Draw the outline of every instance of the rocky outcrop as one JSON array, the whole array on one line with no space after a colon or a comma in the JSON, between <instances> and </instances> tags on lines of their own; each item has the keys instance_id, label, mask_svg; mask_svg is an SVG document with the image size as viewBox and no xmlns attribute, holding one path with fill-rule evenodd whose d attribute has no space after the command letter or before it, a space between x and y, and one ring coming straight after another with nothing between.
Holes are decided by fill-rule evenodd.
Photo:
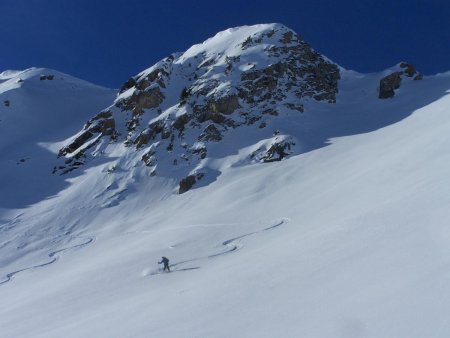
<instances>
[{"instance_id":1,"label":"rocky outcrop","mask_svg":"<svg viewBox=\"0 0 450 338\"><path fill-rule=\"evenodd\" d=\"M239 106L238 97L235 95L228 95L214 100L210 100L207 105L208 109L213 112L212 113L229 115L230 114L236 111L236 109L240 107Z\"/></svg>"},{"instance_id":2,"label":"rocky outcrop","mask_svg":"<svg viewBox=\"0 0 450 338\"><path fill-rule=\"evenodd\" d=\"M133 78L129 78L122 86L119 91L119 94L121 94L129 89L133 88L137 83L136 84L136 79L132 77Z\"/></svg>"},{"instance_id":3,"label":"rocky outcrop","mask_svg":"<svg viewBox=\"0 0 450 338\"><path fill-rule=\"evenodd\" d=\"M394 97L396 89L400 88L402 80L402 77L407 77L412 78L415 80L421 80L423 77L415 68L413 65L403 62L399 64L400 70L392 73L384 77L380 80L379 87L379 98L384 99Z\"/></svg>"},{"instance_id":4,"label":"rocky outcrop","mask_svg":"<svg viewBox=\"0 0 450 338\"><path fill-rule=\"evenodd\" d=\"M141 159L145 164L147 166L152 166L156 165L157 159L156 161L155 155L154 157L155 152L151 150L144 154Z\"/></svg>"},{"instance_id":5,"label":"rocky outcrop","mask_svg":"<svg viewBox=\"0 0 450 338\"><path fill-rule=\"evenodd\" d=\"M41 81L48 80L52 80L54 79L54 75L41 75L40 78Z\"/></svg>"},{"instance_id":6,"label":"rocky outcrop","mask_svg":"<svg viewBox=\"0 0 450 338\"><path fill-rule=\"evenodd\" d=\"M179 131L180 135L182 134L187 124L190 122L191 118L188 114L184 114L182 115L177 117L172 124L173 128L177 129Z\"/></svg>"},{"instance_id":7,"label":"rocky outcrop","mask_svg":"<svg viewBox=\"0 0 450 338\"><path fill-rule=\"evenodd\" d=\"M402 73L399 72L395 72L385 77L380 80L379 91L379 98L381 99L393 97L395 94L394 90L399 88L401 84L401 77Z\"/></svg>"},{"instance_id":8,"label":"rocky outcrop","mask_svg":"<svg viewBox=\"0 0 450 338\"><path fill-rule=\"evenodd\" d=\"M399 66L402 70L403 68L403 74L414 79L415 80L421 80L423 77L423 75L417 71L415 67L412 65L405 62L401 62Z\"/></svg>"},{"instance_id":9,"label":"rocky outcrop","mask_svg":"<svg viewBox=\"0 0 450 338\"><path fill-rule=\"evenodd\" d=\"M165 99L163 92L170 77L174 56L169 56L158 63L147 72L143 72L127 80L122 86L119 92L119 96L114 105L118 107L123 111L129 111L133 112L133 117L135 118L143 113L145 109L150 109L157 108ZM137 123L134 121L136 123L130 123L129 126L135 127Z\"/></svg>"},{"instance_id":10,"label":"rocky outcrop","mask_svg":"<svg viewBox=\"0 0 450 338\"><path fill-rule=\"evenodd\" d=\"M116 124L111 112L109 111L103 111L98 114L87 122L84 127L82 132L68 145L60 149L58 156L60 157L77 152L81 147L84 152L87 148L92 147L95 143L86 146L86 143L90 140L95 136L109 136L113 141L117 136L117 132L115 128Z\"/></svg>"},{"instance_id":11,"label":"rocky outcrop","mask_svg":"<svg viewBox=\"0 0 450 338\"><path fill-rule=\"evenodd\" d=\"M65 174L74 170L82 166L85 162L86 157L85 152L96 144L101 136L108 136L111 141L115 140L117 137L116 124L111 112L112 111L103 111L88 121L86 123L82 132L69 144L59 150L58 157L63 157L68 155L72 155L65 160L63 165L56 166L53 171L53 173L58 172Z\"/></svg>"},{"instance_id":12,"label":"rocky outcrop","mask_svg":"<svg viewBox=\"0 0 450 338\"><path fill-rule=\"evenodd\" d=\"M292 150L295 145L295 143L292 137L279 136L275 136L269 144L266 144L260 147L249 155L250 160L265 163L275 162L280 161L292 154Z\"/></svg>"},{"instance_id":13,"label":"rocky outcrop","mask_svg":"<svg viewBox=\"0 0 450 338\"><path fill-rule=\"evenodd\" d=\"M134 115L141 115L144 109L149 109L158 107L164 99L164 96L161 91L160 87L153 87L145 90L138 90L134 92L131 96L118 101L117 101L116 105L120 108L125 111L132 111Z\"/></svg>"},{"instance_id":14,"label":"rocky outcrop","mask_svg":"<svg viewBox=\"0 0 450 338\"><path fill-rule=\"evenodd\" d=\"M223 138L222 134L220 132L214 124L209 124L200 135L198 138L201 141L209 141L218 142L222 140Z\"/></svg>"},{"instance_id":15,"label":"rocky outcrop","mask_svg":"<svg viewBox=\"0 0 450 338\"><path fill-rule=\"evenodd\" d=\"M287 151L291 150L291 146L292 144L288 142L276 142L267 150L266 155L262 157L263 162L269 162L280 161L284 158L288 156L290 154Z\"/></svg>"},{"instance_id":16,"label":"rocky outcrop","mask_svg":"<svg viewBox=\"0 0 450 338\"><path fill-rule=\"evenodd\" d=\"M246 72L242 73L241 78L243 84L239 91L239 96L251 104L258 103L269 100L283 101L286 92L293 90L296 96L300 98L311 97L319 101L325 100L331 103L335 103L338 90L338 81L340 78L340 73L338 67L334 64L325 60L321 55L310 48L308 44L301 40L299 36L292 32L286 32L280 42L285 44L280 46L271 46L267 48L267 53L272 56L282 59L283 61L268 66L262 69L252 69Z\"/></svg>"},{"instance_id":17,"label":"rocky outcrop","mask_svg":"<svg viewBox=\"0 0 450 338\"><path fill-rule=\"evenodd\" d=\"M186 192L191 189L194 184L195 184L197 180L195 175L189 175L180 181L179 185L179 189L178 193L181 194L185 193Z\"/></svg>"},{"instance_id":18,"label":"rocky outcrop","mask_svg":"<svg viewBox=\"0 0 450 338\"><path fill-rule=\"evenodd\" d=\"M135 140L134 143L136 146L136 148L140 148L142 146L147 144L154 139L159 135L161 139L166 139L170 137L172 132L171 128L166 125L163 121L157 121L152 123L143 131L139 135Z\"/></svg>"},{"instance_id":19,"label":"rocky outcrop","mask_svg":"<svg viewBox=\"0 0 450 338\"><path fill-rule=\"evenodd\" d=\"M339 68L315 51L304 41L298 35L291 31L283 33L283 37L280 41L283 45L274 46L270 47L268 51L271 55L279 57L284 54L286 62L286 71L290 80L287 84L288 89L295 88L296 94L298 98L311 97L319 101L325 100L333 104L336 100L336 96L338 92L338 81L340 78ZM299 84L298 88L295 87L298 82Z\"/></svg>"}]
</instances>

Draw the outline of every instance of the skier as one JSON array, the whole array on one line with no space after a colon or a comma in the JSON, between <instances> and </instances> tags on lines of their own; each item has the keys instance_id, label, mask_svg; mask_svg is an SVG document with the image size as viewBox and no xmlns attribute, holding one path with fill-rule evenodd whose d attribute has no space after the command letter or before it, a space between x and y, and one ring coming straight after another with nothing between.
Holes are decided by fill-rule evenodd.
<instances>
[{"instance_id":1,"label":"skier","mask_svg":"<svg viewBox=\"0 0 450 338\"><path fill-rule=\"evenodd\" d=\"M168 272L170 272L169 263L169 259L163 256L161 262L158 262L158 264L164 264L164 268L163 271L165 271L167 269Z\"/></svg>"}]
</instances>

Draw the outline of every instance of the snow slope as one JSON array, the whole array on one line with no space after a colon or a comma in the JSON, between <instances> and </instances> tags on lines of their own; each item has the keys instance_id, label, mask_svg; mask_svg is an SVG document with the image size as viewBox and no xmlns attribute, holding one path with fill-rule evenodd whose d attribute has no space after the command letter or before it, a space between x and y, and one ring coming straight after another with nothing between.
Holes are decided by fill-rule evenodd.
<instances>
[{"instance_id":1,"label":"snow slope","mask_svg":"<svg viewBox=\"0 0 450 338\"><path fill-rule=\"evenodd\" d=\"M376 90L379 79L386 73L363 74L342 70L336 104L311 103L301 123L289 118L278 122L282 131L294 135L300 144L300 153L283 161L236 166L235 156L217 157L211 165L221 172L215 181L181 195L174 194L178 181L169 177L150 177L147 167L133 164L124 170L112 156L65 177L67 184L51 198L39 200L26 208L4 208L0 228L0 337L367 337L449 337L450 329L447 313L450 308L450 234L447 224L449 218L450 120L450 73L427 77L420 81L405 81L392 99L378 100ZM157 262L163 255L170 258L173 272L169 274L159 273ZM118 153L121 163L134 158L134 153Z\"/></svg>"},{"instance_id":2,"label":"snow slope","mask_svg":"<svg viewBox=\"0 0 450 338\"><path fill-rule=\"evenodd\" d=\"M51 172L59 143L77 130L77 126L83 123L95 112L111 102L115 96L115 91L91 84L87 82L53 70L41 68L32 68L24 71L5 71L0 74L0 164L2 168L0 179L2 190L0 197L0 208L16 208L35 203L59 191L64 185L59 182L52 182ZM5 102L9 102L9 106L5 106ZM48 187L54 183L56 187ZM51 75L51 80L46 78Z\"/></svg>"}]
</instances>

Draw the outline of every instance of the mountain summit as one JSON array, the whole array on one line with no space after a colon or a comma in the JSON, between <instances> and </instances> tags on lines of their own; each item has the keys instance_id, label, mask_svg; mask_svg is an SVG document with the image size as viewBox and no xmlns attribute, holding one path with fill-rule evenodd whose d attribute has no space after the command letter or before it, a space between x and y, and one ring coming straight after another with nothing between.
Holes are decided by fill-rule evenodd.
<instances>
[{"instance_id":1,"label":"mountain summit","mask_svg":"<svg viewBox=\"0 0 450 338\"><path fill-rule=\"evenodd\" d=\"M217 166L211 165L211 159L223 158L235 154L245 145L246 150L226 165L235 165L244 163L278 161L295 152L296 140L294 136L279 130L276 122L301 115L305 109L305 103L312 100L328 104L336 102L340 72L339 67L315 51L293 31L280 24L266 24L228 29L182 53L173 54L128 80L122 87L113 105L98 114L87 122L83 129L60 150L59 155L64 158L64 164L56 167L54 172L65 173L81 166L92 158L119 152L131 153L147 167L150 175L168 175L180 179L179 192L184 192L199 180L212 181L217 174Z\"/></svg>"}]
</instances>

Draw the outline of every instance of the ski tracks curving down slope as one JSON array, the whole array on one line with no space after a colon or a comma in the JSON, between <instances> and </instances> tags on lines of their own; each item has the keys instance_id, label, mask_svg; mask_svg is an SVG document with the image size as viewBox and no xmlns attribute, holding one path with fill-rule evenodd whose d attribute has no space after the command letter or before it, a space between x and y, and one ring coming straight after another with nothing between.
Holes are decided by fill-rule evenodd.
<instances>
[{"instance_id":1,"label":"ski tracks curving down slope","mask_svg":"<svg viewBox=\"0 0 450 338\"><path fill-rule=\"evenodd\" d=\"M53 251L48 254L48 256L50 259L49 261L20 269L6 274L5 278L0 281L0 285L7 283L13 280L16 275L24 271L35 269L47 266L54 263L59 260L60 256L59 254L66 251L81 248L94 242L96 238L94 236L90 237L76 237L76 238L85 240L82 243L74 245Z\"/></svg>"},{"instance_id":2,"label":"ski tracks curving down slope","mask_svg":"<svg viewBox=\"0 0 450 338\"><path fill-rule=\"evenodd\" d=\"M170 264L171 269L172 272L179 271L187 271L200 269L200 266L192 267L180 268L176 268L185 264L202 260L215 258L221 256L234 252L243 248L242 240L245 238L266 232L267 231L275 229L289 222L289 218L281 218L283 219L272 221L273 224L262 229L251 232L246 233L226 240L219 245L224 248L219 252L208 255L185 260ZM144 269L141 275L144 276L151 276L163 273L159 270ZM200 227L204 228L209 226L210 227L218 227L217 224L204 224L200 225L192 225L188 228ZM237 225L235 224L220 224L223 226ZM142 232L135 232L138 233L149 233L152 231L144 231Z\"/></svg>"}]
</instances>

